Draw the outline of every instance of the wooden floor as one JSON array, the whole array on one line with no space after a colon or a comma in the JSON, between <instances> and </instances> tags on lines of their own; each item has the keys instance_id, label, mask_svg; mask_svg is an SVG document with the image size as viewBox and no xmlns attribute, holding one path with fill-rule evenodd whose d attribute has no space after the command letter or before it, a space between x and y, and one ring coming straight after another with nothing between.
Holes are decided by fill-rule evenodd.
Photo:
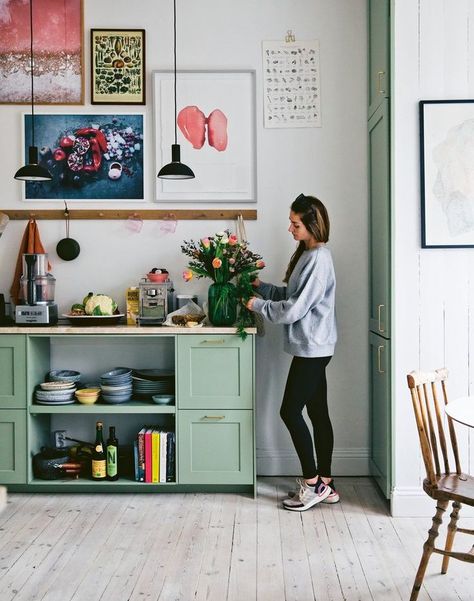
<instances>
[{"instance_id":1,"label":"wooden floor","mask_svg":"<svg viewBox=\"0 0 474 601\"><path fill-rule=\"evenodd\" d=\"M340 478L336 481L343 501L335 506L320 505L302 514L285 511L280 505L292 480L288 478L260 478L258 498L229 494L146 494L88 495L10 494L8 505L0 515L0 601L198 601L265 601L408 600L430 518L391 518L381 498L368 478ZM474 566L452 560L447 575L440 575L441 556L432 556L419 599L425 601L474 600ZM458 534L455 547L466 552L472 543L467 535ZM472 518L463 520L472 529L474 522Z\"/></svg>"}]
</instances>

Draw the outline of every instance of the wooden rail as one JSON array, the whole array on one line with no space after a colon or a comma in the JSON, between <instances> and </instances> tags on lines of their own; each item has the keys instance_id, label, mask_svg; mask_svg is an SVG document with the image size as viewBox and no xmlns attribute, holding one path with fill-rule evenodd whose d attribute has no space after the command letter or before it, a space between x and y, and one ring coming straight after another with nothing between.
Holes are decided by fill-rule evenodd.
<instances>
[{"instance_id":1,"label":"wooden rail","mask_svg":"<svg viewBox=\"0 0 474 601\"><path fill-rule=\"evenodd\" d=\"M234 220L240 215L246 220L257 220L257 210L251 209L172 209L121 209L117 210L79 209L69 209L69 219L74 220L125 220L131 218L146 220ZM7 209L0 209L4 213L12 220L27 220L31 219L44 220L61 220L65 218L65 209L59 209L46 210L40 209L23 210Z\"/></svg>"}]
</instances>

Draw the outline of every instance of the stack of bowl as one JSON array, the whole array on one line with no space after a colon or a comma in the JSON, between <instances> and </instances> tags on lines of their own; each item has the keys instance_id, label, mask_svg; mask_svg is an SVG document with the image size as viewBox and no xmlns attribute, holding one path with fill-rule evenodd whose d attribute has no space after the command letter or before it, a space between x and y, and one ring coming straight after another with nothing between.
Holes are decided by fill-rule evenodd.
<instances>
[{"instance_id":1,"label":"stack of bowl","mask_svg":"<svg viewBox=\"0 0 474 601\"><path fill-rule=\"evenodd\" d=\"M94 404L98 399L101 391L101 387L92 387L88 388L84 388L76 391L75 395L78 401L83 404Z\"/></svg>"},{"instance_id":2,"label":"stack of bowl","mask_svg":"<svg viewBox=\"0 0 474 601\"><path fill-rule=\"evenodd\" d=\"M37 404L48 405L59 405L72 404L75 402L74 398L74 394L76 390L75 382L65 382L55 381L53 382L47 382L41 383L35 392L35 400Z\"/></svg>"},{"instance_id":3,"label":"stack of bowl","mask_svg":"<svg viewBox=\"0 0 474 601\"><path fill-rule=\"evenodd\" d=\"M130 368L122 367L117 367L103 374L100 378L101 395L103 400L107 403L112 404L117 404L126 402L130 400L132 396L132 371Z\"/></svg>"}]
</instances>

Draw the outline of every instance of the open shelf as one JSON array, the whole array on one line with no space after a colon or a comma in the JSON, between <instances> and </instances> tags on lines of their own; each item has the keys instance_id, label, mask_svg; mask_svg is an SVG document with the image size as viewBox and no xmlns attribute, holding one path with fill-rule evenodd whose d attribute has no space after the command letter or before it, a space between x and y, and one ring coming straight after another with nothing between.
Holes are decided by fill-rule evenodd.
<instances>
[{"instance_id":1,"label":"open shelf","mask_svg":"<svg viewBox=\"0 0 474 601\"><path fill-rule=\"evenodd\" d=\"M39 405L33 404L29 406L29 415L42 414L118 414L122 413L151 414L159 415L164 414L176 414L176 407L173 405L159 405L145 402L135 401L128 402L115 405L109 404L96 403L91 405L78 404L52 406L50 405Z\"/></svg>"}]
</instances>

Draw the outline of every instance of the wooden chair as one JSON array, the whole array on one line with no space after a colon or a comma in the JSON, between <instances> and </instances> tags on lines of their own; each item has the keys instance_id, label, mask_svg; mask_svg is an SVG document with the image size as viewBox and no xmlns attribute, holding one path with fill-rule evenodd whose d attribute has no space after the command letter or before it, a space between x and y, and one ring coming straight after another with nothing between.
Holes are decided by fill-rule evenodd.
<instances>
[{"instance_id":1,"label":"wooden chair","mask_svg":"<svg viewBox=\"0 0 474 601\"><path fill-rule=\"evenodd\" d=\"M423 547L423 553L411 594L410 601L416 601L421 587L428 562L433 552L443 555L441 573L446 574L450 557L463 561L474 563L474 546L466 553L451 551L456 531L473 535L474 531L457 527L458 516L462 502L474 507L474 477L462 473L455 431L451 418L444 413L444 405L448 403L447 388L446 383L448 375L448 370L444 368L429 372L411 372L407 377L417 425L422 455L426 471L426 477L423 482L423 489L432 498L437 501L436 511L428 537ZM451 500L452 511L444 550L436 548L434 544L444 514ZM447 422L451 449L455 465L455 472L451 471L449 464L448 447L443 425L444 418Z\"/></svg>"}]
</instances>

